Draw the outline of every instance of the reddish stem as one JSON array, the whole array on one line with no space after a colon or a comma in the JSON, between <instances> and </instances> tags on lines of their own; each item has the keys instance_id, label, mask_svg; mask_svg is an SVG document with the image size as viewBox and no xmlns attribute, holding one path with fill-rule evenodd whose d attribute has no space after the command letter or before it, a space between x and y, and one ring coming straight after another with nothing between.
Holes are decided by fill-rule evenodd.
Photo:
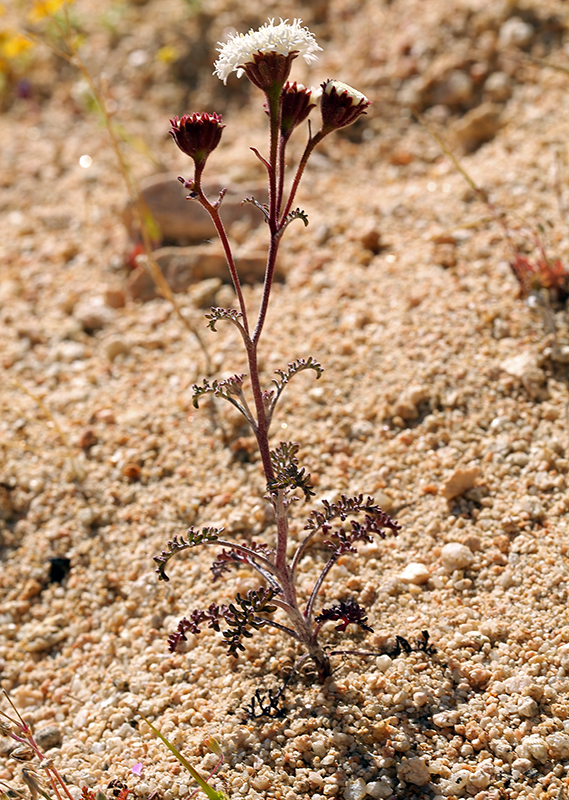
<instances>
[{"instance_id":1,"label":"reddish stem","mask_svg":"<svg viewBox=\"0 0 569 800\"><path fill-rule=\"evenodd\" d=\"M241 284L226 232L217 207L210 203L200 187L196 186L196 190L198 194L198 200L202 206L209 214L215 226L221 241L223 247L242 316L242 323L246 336L245 341L250 340L248 320L246 307L242 292Z\"/></svg>"},{"instance_id":2,"label":"reddish stem","mask_svg":"<svg viewBox=\"0 0 569 800\"><path fill-rule=\"evenodd\" d=\"M291 209L293 203L302 177L308 160L315 147L320 143L326 134L319 131L315 136L310 138L305 148L304 152L298 165L289 196L288 200L280 218L279 226L283 225Z\"/></svg>"}]
</instances>

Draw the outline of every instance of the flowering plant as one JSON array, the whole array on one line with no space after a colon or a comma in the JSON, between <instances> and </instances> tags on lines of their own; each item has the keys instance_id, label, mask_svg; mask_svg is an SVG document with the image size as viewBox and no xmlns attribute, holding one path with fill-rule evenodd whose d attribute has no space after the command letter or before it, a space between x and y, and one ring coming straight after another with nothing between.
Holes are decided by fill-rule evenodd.
<instances>
[{"instance_id":1,"label":"flowering plant","mask_svg":"<svg viewBox=\"0 0 569 800\"><path fill-rule=\"evenodd\" d=\"M215 580L234 566L246 564L256 571L264 584L228 606L212 604L207 610L197 609L180 621L177 631L170 636L170 648L173 652L188 632L199 633L203 624L222 633L231 656L244 650L243 639L252 635L251 630L271 625L303 645L322 682L331 674L330 655L319 642L320 629L328 621L340 622L335 629L343 632L350 623L369 631L366 612L353 599L314 614L316 602L326 576L343 553L355 553L357 542L371 542L373 533L383 537L388 530L396 535L400 527L368 496L342 497L336 504L323 501L322 508L308 514L304 537L290 561L287 555L289 540L289 506L299 493L307 501L314 495L308 474L297 463L298 444L284 442L271 449L269 431L275 407L287 384L299 372L311 369L319 379L323 367L312 357L296 359L279 371L271 389L263 389L259 376L258 349L266 318L279 245L286 229L296 218L308 225L306 213L293 205L306 164L315 147L330 133L352 123L365 112L370 103L365 96L340 81L324 81L320 101L321 126L313 136L310 127L308 141L296 169L288 196L285 196L285 153L290 137L316 106L314 92L288 79L294 59L301 55L309 64L321 48L300 20L275 22L271 20L257 31L231 37L220 49L214 72L224 83L231 72L246 76L264 92L269 123L269 152L267 157L254 150L267 172L270 199L266 205L247 197L262 213L268 226L269 242L261 304L254 326L245 303L238 271L220 213L224 191L212 202L201 185L205 161L220 142L223 126L217 114L196 113L173 119L171 133L176 143L195 163L194 177L190 180L179 178L192 197L208 212L222 241L239 308L212 308L206 316L212 331L221 319L237 326L246 351L253 406L249 404L244 391L245 374L194 386L194 404L197 408L200 396L209 393L227 400L242 413L255 435L276 527L275 548L264 542L237 543L224 538L222 528L189 529L186 537L175 537L156 559L160 579L169 580L165 570L170 559L180 551L202 544L222 548L211 569ZM303 608L299 604L296 586L297 568L307 548L320 535L331 552ZM273 618L277 612L284 612L288 625Z\"/></svg>"}]
</instances>

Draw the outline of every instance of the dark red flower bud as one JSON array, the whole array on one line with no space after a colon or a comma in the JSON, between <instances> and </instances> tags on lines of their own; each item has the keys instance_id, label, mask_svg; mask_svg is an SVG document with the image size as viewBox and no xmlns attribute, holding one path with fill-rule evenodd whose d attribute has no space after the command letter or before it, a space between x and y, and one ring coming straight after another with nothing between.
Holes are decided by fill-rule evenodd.
<instances>
[{"instance_id":1,"label":"dark red flower bud","mask_svg":"<svg viewBox=\"0 0 569 800\"><path fill-rule=\"evenodd\" d=\"M326 134L338 129L352 124L363 114L370 105L370 101L361 93L341 81L329 80L322 84L321 106L322 122L322 133Z\"/></svg>"},{"instance_id":2,"label":"dark red flower bud","mask_svg":"<svg viewBox=\"0 0 569 800\"><path fill-rule=\"evenodd\" d=\"M308 89L301 84L287 82L283 88L281 96L282 109L281 126L281 132L283 137L287 139L295 128L307 118L311 110L315 107L315 103L311 102L312 98L311 90Z\"/></svg>"},{"instance_id":3,"label":"dark red flower bud","mask_svg":"<svg viewBox=\"0 0 569 800\"><path fill-rule=\"evenodd\" d=\"M222 131L225 126L221 124L221 115L196 112L190 115L184 115L180 118L176 117L170 121L172 126L170 133L181 150L195 161L196 169L202 170L208 156L219 144L221 137Z\"/></svg>"},{"instance_id":4,"label":"dark red flower bud","mask_svg":"<svg viewBox=\"0 0 569 800\"><path fill-rule=\"evenodd\" d=\"M252 83L263 91L268 92L275 89L279 90L284 84L290 73L292 62L298 55L298 51L292 51L285 55L277 52L259 52L252 55L252 60L240 66Z\"/></svg>"}]
</instances>

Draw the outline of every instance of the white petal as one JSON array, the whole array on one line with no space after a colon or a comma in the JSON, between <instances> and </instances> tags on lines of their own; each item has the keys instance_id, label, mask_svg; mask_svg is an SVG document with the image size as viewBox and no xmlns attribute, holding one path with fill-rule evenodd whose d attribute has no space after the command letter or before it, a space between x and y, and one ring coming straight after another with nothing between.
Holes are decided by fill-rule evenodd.
<instances>
[{"instance_id":1,"label":"white petal","mask_svg":"<svg viewBox=\"0 0 569 800\"><path fill-rule=\"evenodd\" d=\"M226 83L228 75L235 70L240 78L244 71L239 68L243 65L253 61L253 56L258 53L275 52L285 56L295 51L309 63L317 59L316 52L323 50L317 43L313 34L308 28L303 27L300 19L294 19L292 23L281 20L276 26L272 19L256 31L251 29L247 34L231 34L228 41L217 48L220 55L215 64L214 74Z\"/></svg>"}]
</instances>

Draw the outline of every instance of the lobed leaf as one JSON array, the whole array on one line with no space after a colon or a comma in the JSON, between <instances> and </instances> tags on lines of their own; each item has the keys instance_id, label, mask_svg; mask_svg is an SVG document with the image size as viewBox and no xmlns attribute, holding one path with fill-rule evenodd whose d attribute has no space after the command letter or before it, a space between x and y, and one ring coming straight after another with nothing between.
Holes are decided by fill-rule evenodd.
<instances>
[{"instance_id":1,"label":"lobed leaf","mask_svg":"<svg viewBox=\"0 0 569 800\"><path fill-rule=\"evenodd\" d=\"M280 376L280 380L273 380L277 387L277 391L280 393L284 387L295 375L304 370L311 369L317 373L317 379L320 378L323 372L323 368L319 362L311 356L306 359L302 358L298 359L288 364L288 368L285 370L278 369L274 372Z\"/></svg>"},{"instance_id":2,"label":"lobed leaf","mask_svg":"<svg viewBox=\"0 0 569 800\"><path fill-rule=\"evenodd\" d=\"M278 608L270 603L280 592L273 588L266 588L262 587L258 590L250 590L244 599L238 593L235 602L230 604L224 614L225 620L229 628L222 633L228 646L228 654L237 657L238 651L246 649L241 642L242 638L251 638L252 634L249 628L258 629L264 625L265 621L256 615L261 613L272 614Z\"/></svg>"},{"instance_id":3,"label":"lobed leaf","mask_svg":"<svg viewBox=\"0 0 569 800\"><path fill-rule=\"evenodd\" d=\"M298 443L292 442L281 442L276 449L270 452L271 462L275 472L278 472L285 469L292 464L298 464L298 459L296 458L299 448Z\"/></svg>"},{"instance_id":4,"label":"lobed leaf","mask_svg":"<svg viewBox=\"0 0 569 800\"><path fill-rule=\"evenodd\" d=\"M239 321L242 317L242 313L235 309L230 308L212 307L209 313L204 316L209 321L208 326L212 331L216 331L215 323L221 320L226 320L231 322L242 330L242 326Z\"/></svg>"},{"instance_id":5,"label":"lobed leaf","mask_svg":"<svg viewBox=\"0 0 569 800\"><path fill-rule=\"evenodd\" d=\"M250 541L244 543L248 550L253 552L251 556L241 550L235 549L223 549L217 556L211 567L214 582L225 573L230 571L230 566L244 564L257 565L252 555L257 552L269 560L276 552L266 544L261 542Z\"/></svg>"},{"instance_id":6,"label":"lobed leaf","mask_svg":"<svg viewBox=\"0 0 569 800\"><path fill-rule=\"evenodd\" d=\"M279 379L273 379L276 389L273 397L269 404L268 415L269 420L270 420L280 396L284 390L285 386L289 383L293 376L304 370L311 369L317 373L317 380L322 375L323 369L320 363L311 356L306 359L301 358L291 362L286 370L275 370L276 374L279 375Z\"/></svg>"},{"instance_id":7,"label":"lobed leaf","mask_svg":"<svg viewBox=\"0 0 569 800\"><path fill-rule=\"evenodd\" d=\"M362 494L351 497L343 495L337 503L331 503L326 500L322 501L324 511L312 510L304 530L315 531L334 519L346 520L348 516L362 513L366 513L366 530L383 535L383 529L387 528L396 536L402 527L377 505L372 497L368 496L365 502Z\"/></svg>"},{"instance_id":8,"label":"lobed leaf","mask_svg":"<svg viewBox=\"0 0 569 800\"><path fill-rule=\"evenodd\" d=\"M261 211L267 223L270 219L269 208L267 204L262 204L253 197L247 197L242 201L241 205L247 204L251 204Z\"/></svg>"},{"instance_id":9,"label":"lobed leaf","mask_svg":"<svg viewBox=\"0 0 569 800\"><path fill-rule=\"evenodd\" d=\"M279 230L279 236L281 236L290 223L299 218L303 222L305 227L306 227L310 224L306 212L297 207L297 208L289 213L283 222Z\"/></svg>"},{"instance_id":10,"label":"lobed leaf","mask_svg":"<svg viewBox=\"0 0 569 800\"><path fill-rule=\"evenodd\" d=\"M373 628L367 624L367 614L366 610L350 598L347 602L341 602L337 605L323 609L321 613L315 617L315 622L321 624L326 621L340 621L339 625L335 626L336 631L344 632L349 624L355 624L367 631L373 632Z\"/></svg>"},{"instance_id":11,"label":"lobed leaf","mask_svg":"<svg viewBox=\"0 0 569 800\"><path fill-rule=\"evenodd\" d=\"M199 397L206 394L213 394L217 397L222 397L235 405L238 405L231 395L240 397L242 394L242 387L245 374L237 374L225 379L215 380L211 383L204 378L202 386L195 385L192 387L193 391L193 404L195 408L199 408Z\"/></svg>"},{"instance_id":12,"label":"lobed leaf","mask_svg":"<svg viewBox=\"0 0 569 800\"><path fill-rule=\"evenodd\" d=\"M216 542L224 528L205 527L200 531L196 531L192 525L187 532L187 538L174 536L172 540L167 543L167 549L152 559L158 564L157 572L160 580L169 581L169 577L166 574L165 569L166 565L173 556L180 552L189 548L208 543Z\"/></svg>"},{"instance_id":13,"label":"lobed leaf","mask_svg":"<svg viewBox=\"0 0 569 800\"><path fill-rule=\"evenodd\" d=\"M280 489L287 489L291 490L297 488L301 489L304 495L305 501L309 501L310 497L315 495L310 482L310 474L303 468L299 469L293 462L285 468L279 471L273 479L269 480L267 485L269 493L274 494Z\"/></svg>"}]
</instances>

